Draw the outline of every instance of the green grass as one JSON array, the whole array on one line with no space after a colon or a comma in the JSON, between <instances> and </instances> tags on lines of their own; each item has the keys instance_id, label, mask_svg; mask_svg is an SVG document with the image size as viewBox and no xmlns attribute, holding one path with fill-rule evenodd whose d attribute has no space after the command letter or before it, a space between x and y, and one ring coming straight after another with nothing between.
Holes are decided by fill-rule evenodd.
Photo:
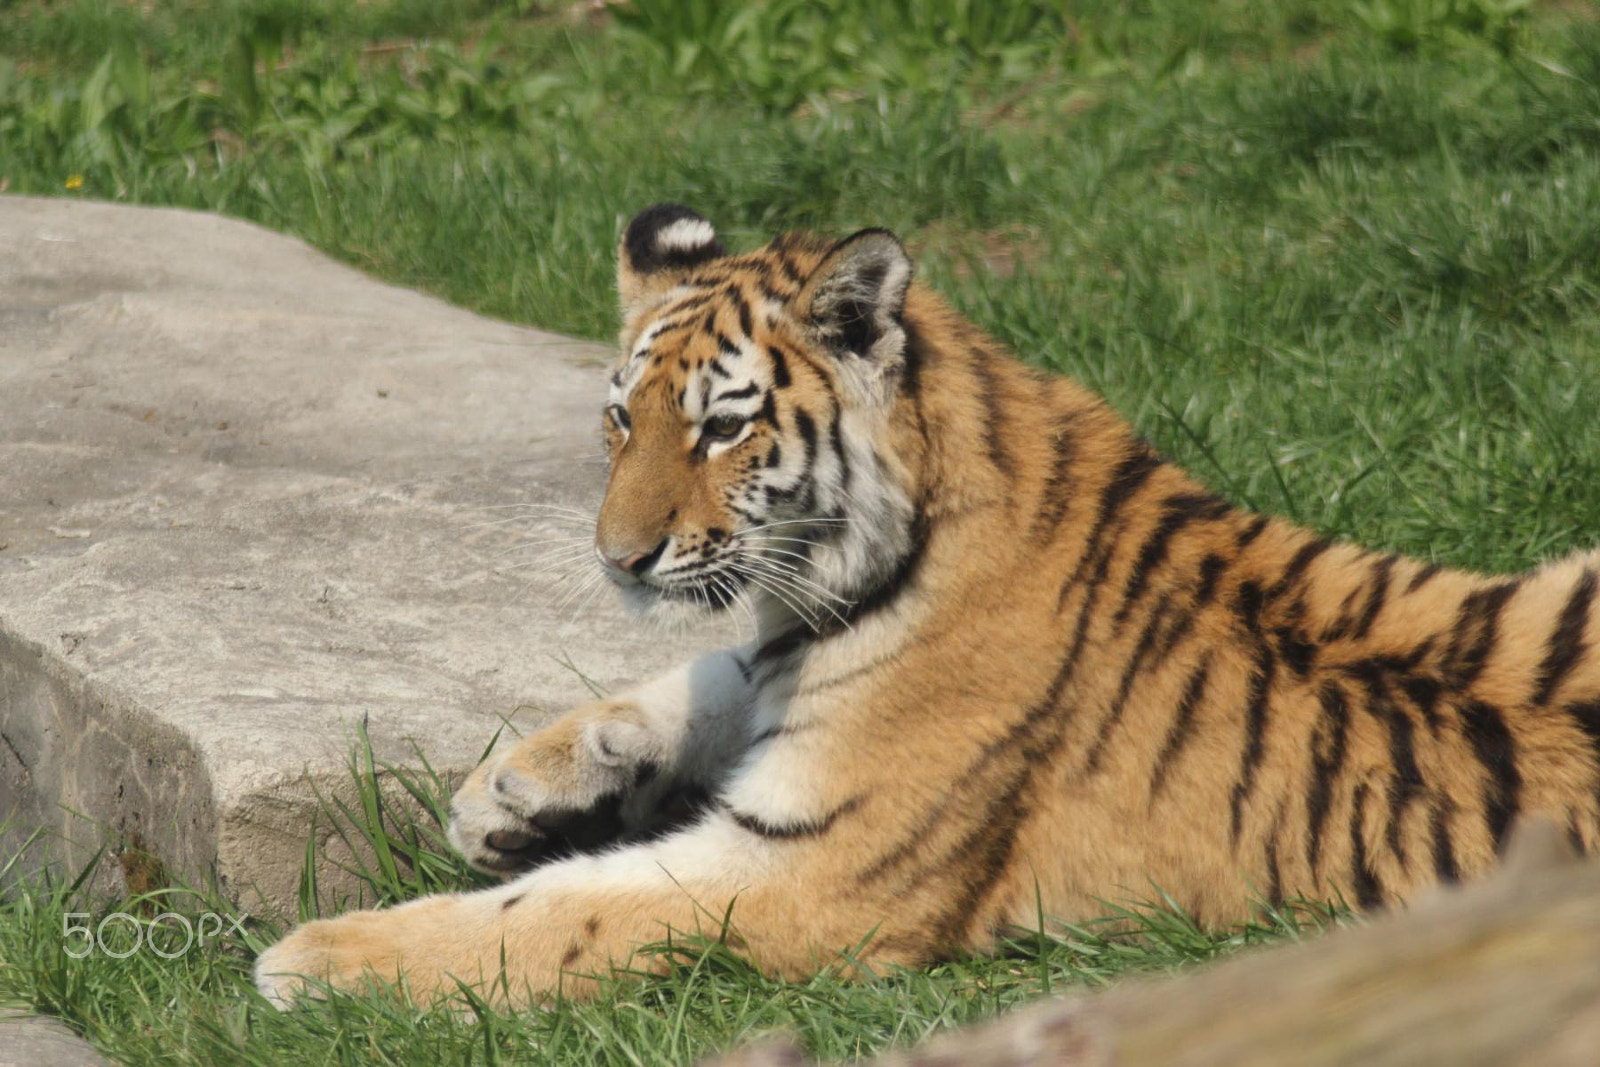
<instances>
[{"instance_id":1,"label":"green grass","mask_svg":"<svg viewBox=\"0 0 1600 1067\"><path fill-rule=\"evenodd\" d=\"M778 1034L795 1035L816 1054L837 1060L916 1040L936 1029L980 1020L1030 998L1072 987L1095 987L1129 974L1168 971L1249 946L1293 939L1349 917L1339 909L1300 903L1261 911L1256 921L1230 931L1204 931L1164 902L1108 904L1106 921L1044 935L1017 933L994 957L957 960L926 971L895 969L858 984L825 974L800 984L767 979L716 941L689 938L653 946L650 954L668 965L667 974L627 973L607 980L596 1000L534 1012L508 1014L467 993L454 1010L419 1010L399 996L335 994L289 1013L278 1012L257 995L249 979L253 955L279 935L273 924L250 920L241 934L213 938L187 952L174 912L197 924L206 912L237 917L240 907L217 893L164 886L120 901L94 900L84 891L91 869L68 883L28 879L0 905L0 1001L64 1018L119 1063L161 1065L326 1063L629 1064L688 1062L736 1042ZM484 883L443 848L447 785L421 761L412 769L375 762L364 736L352 752L348 799L324 798L320 817L367 859L344 865L360 894L335 901L318 890L309 861L300 901L301 918ZM83 936L63 934L67 927L95 926L117 912L148 924L138 939L128 918L106 922L92 955L82 958Z\"/></svg>"},{"instance_id":2,"label":"green grass","mask_svg":"<svg viewBox=\"0 0 1600 1067\"><path fill-rule=\"evenodd\" d=\"M0 185L13 191L189 206L249 218L292 233L375 274L504 318L601 339L614 331L611 254L621 221L641 206L670 197L706 211L736 247L794 225L835 232L886 224L910 240L924 277L1028 360L1072 374L1102 392L1162 449L1231 498L1341 535L1457 565L1511 570L1600 540L1600 12L1583 2L1521 5L1513 0L1108 0L1002 5L966 0L771 0L751 5L641 0L598 13L591 4L274 1L0 0ZM200 1062L552 1058L553 1063L680 1060L762 1029L793 1028L821 1055L844 1056L987 1014L1043 989L1191 962L1292 928L1271 918L1245 932L1200 934L1163 909L1144 912L1142 936L1030 940L1005 955L848 987L824 978L800 987L769 984L714 949L668 978L613 986L597 1003L526 1017L409 1013L356 997L290 1016L269 1015L244 989L245 945L180 960L70 961L57 950L66 888L35 884L0 910L0 994L67 1017L115 1055L153 1061L183 1046ZM379 810L330 808L348 834L386 818L394 845L363 877L368 899L392 899L464 878L426 821L407 829Z\"/></svg>"}]
</instances>

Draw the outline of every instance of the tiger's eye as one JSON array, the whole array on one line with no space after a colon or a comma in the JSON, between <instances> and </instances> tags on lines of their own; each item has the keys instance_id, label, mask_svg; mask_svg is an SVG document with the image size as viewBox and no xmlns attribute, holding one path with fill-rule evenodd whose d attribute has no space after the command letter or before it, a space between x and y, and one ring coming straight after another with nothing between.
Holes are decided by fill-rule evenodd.
<instances>
[{"instance_id":1,"label":"tiger's eye","mask_svg":"<svg viewBox=\"0 0 1600 1067\"><path fill-rule=\"evenodd\" d=\"M718 440L727 440L737 436L747 420L740 416L723 414L715 416L705 421L702 428L703 435L709 439Z\"/></svg>"}]
</instances>

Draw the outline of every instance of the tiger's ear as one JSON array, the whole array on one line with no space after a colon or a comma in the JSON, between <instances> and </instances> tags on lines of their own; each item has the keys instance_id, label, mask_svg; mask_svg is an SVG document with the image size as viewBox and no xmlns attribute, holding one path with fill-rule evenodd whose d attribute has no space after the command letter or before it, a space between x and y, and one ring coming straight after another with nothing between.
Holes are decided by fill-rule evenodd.
<instances>
[{"instance_id":1,"label":"tiger's ear","mask_svg":"<svg viewBox=\"0 0 1600 1067\"><path fill-rule=\"evenodd\" d=\"M697 266L726 255L710 222L689 208L669 203L660 203L637 214L626 227L619 249L617 287L623 313L626 317L648 305L686 278Z\"/></svg>"},{"instance_id":2,"label":"tiger's ear","mask_svg":"<svg viewBox=\"0 0 1600 1067\"><path fill-rule=\"evenodd\" d=\"M888 366L900 361L906 336L900 320L913 271L912 262L898 239L886 229L869 229L858 232L835 245L810 276L794 302L800 318L810 326L820 341L840 355L848 354Z\"/></svg>"}]
</instances>

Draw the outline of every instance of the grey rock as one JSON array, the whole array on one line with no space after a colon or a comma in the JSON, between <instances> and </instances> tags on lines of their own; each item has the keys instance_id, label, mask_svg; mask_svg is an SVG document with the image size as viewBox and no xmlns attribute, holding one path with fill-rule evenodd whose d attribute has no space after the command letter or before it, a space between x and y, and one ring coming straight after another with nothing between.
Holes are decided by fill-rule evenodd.
<instances>
[{"instance_id":1,"label":"grey rock","mask_svg":"<svg viewBox=\"0 0 1600 1067\"><path fill-rule=\"evenodd\" d=\"M106 1067L107 1063L91 1046L60 1021L42 1016L14 1014L0 1014L0 1067Z\"/></svg>"},{"instance_id":2,"label":"grey rock","mask_svg":"<svg viewBox=\"0 0 1600 1067\"><path fill-rule=\"evenodd\" d=\"M356 724L366 718L379 757L407 762L413 741L439 769L464 773L506 716L523 731L589 694L576 668L606 688L652 673L714 641L708 632L668 639L636 630L599 585L564 605L573 585L530 563L554 548L584 572L583 540L524 548L526 541L585 535L560 515L502 506L535 501L593 514L604 482L598 419L610 349L482 318L415 292L378 283L288 238L239 221L182 211L0 196L0 816L5 854L34 828L44 828L58 861L80 864L104 838L142 849L191 882L215 876L244 905L278 910L292 901L313 811L312 785L338 789Z\"/></svg>"}]
</instances>

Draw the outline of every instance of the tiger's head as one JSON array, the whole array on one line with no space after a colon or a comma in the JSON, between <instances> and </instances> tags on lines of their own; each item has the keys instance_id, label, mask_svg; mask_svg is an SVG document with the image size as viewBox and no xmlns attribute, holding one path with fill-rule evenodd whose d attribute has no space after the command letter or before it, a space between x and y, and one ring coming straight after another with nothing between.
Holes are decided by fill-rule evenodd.
<instances>
[{"instance_id":1,"label":"tiger's head","mask_svg":"<svg viewBox=\"0 0 1600 1067\"><path fill-rule=\"evenodd\" d=\"M638 616L669 622L745 603L757 614L764 629L797 619L815 629L845 614L893 571L914 535L910 481L891 444L893 413L906 376L907 332L902 318L913 266L899 240L884 230L865 230L836 243L788 234L747 255L728 256L708 221L685 207L663 203L643 211L629 223L619 247L618 288L622 312L621 352L602 417L610 472L594 540L601 564Z\"/></svg>"}]
</instances>

